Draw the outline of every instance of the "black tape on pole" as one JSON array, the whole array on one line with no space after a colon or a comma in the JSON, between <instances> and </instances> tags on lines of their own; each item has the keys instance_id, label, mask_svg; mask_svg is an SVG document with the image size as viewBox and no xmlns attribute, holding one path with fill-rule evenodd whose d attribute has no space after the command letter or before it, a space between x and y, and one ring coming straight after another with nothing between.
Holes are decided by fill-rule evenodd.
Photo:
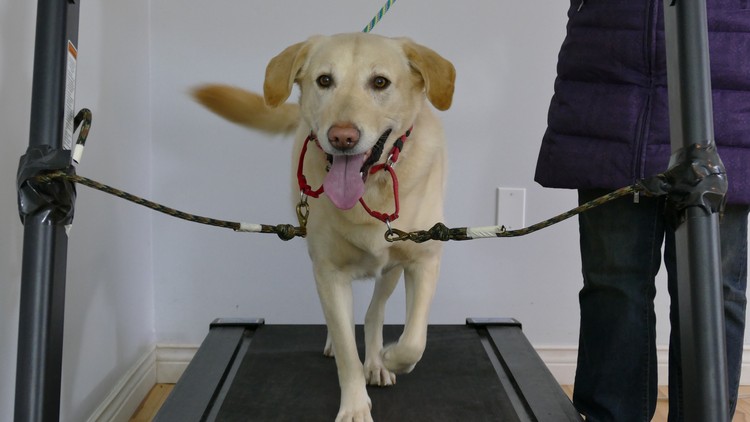
<instances>
[{"instance_id":1,"label":"black tape on pole","mask_svg":"<svg viewBox=\"0 0 750 422\"><path fill-rule=\"evenodd\" d=\"M667 171L651 178L642 180L637 183L653 196L667 195L670 213L678 225L684 217L683 211L690 207L696 207L701 209L707 214L722 213L725 205L728 182L725 168L719 156L715 143L711 142L706 144L695 143L680 149L673 154Z\"/></svg>"},{"instance_id":2,"label":"black tape on pole","mask_svg":"<svg viewBox=\"0 0 750 422\"><path fill-rule=\"evenodd\" d=\"M40 182L35 180L35 176L54 171L64 171L69 174L74 174L75 170L71 163L71 155L69 150L61 150L45 145L30 147L20 160L17 176L18 208L21 220L25 225L27 217L41 215L43 224L71 224L73 220L76 195L75 184L63 178L56 179L50 182Z\"/></svg>"}]
</instances>

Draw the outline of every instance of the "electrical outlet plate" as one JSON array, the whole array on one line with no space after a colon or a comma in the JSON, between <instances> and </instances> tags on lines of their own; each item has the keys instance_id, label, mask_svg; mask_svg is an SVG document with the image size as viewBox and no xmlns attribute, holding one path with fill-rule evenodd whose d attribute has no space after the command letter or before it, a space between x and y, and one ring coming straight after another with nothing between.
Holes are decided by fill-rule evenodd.
<instances>
[{"instance_id":1,"label":"electrical outlet plate","mask_svg":"<svg viewBox=\"0 0 750 422\"><path fill-rule=\"evenodd\" d=\"M508 230L517 230L525 227L525 208L526 188L512 188L498 187L497 192L496 221L496 225L503 226Z\"/></svg>"}]
</instances>

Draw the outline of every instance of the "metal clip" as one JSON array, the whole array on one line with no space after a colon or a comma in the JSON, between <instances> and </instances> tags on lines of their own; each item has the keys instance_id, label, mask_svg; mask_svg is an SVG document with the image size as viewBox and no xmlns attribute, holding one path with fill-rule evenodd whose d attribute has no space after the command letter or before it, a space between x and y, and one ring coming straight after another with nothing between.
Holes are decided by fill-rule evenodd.
<instances>
[{"instance_id":1,"label":"metal clip","mask_svg":"<svg viewBox=\"0 0 750 422\"><path fill-rule=\"evenodd\" d=\"M308 221L309 211L308 196L301 191L300 194L300 200L296 207L296 211L299 224L302 229L306 229L307 221Z\"/></svg>"},{"instance_id":2,"label":"metal clip","mask_svg":"<svg viewBox=\"0 0 750 422\"><path fill-rule=\"evenodd\" d=\"M384 237L387 242L392 243L398 241L406 241L412 238L411 234L398 229L393 229L389 228L385 233Z\"/></svg>"}]
</instances>

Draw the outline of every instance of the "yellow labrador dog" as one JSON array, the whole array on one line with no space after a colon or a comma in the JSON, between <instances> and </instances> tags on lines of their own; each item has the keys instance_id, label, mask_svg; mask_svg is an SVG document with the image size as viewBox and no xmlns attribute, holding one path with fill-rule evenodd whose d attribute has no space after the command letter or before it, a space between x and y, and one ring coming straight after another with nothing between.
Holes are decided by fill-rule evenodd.
<instances>
[{"instance_id":1,"label":"yellow labrador dog","mask_svg":"<svg viewBox=\"0 0 750 422\"><path fill-rule=\"evenodd\" d=\"M442 248L440 242L390 244L383 238L387 228L382 220L399 218L392 224L403 230L424 229L443 219L443 197L445 173L445 156L443 128L426 101L441 111L450 108L454 89L455 71L453 65L432 50L406 39L358 33L315 37L288 47L267 65L263 97L240 89L221 85L202 86L193 93L199 102L232 122L273 133L297 131L293 157L294 199L300 199L300 174L313 190L321 185L324 193L319 199L310 199L307 241L317 287L328 329L324 354L335 357L341 391L340 409L335 421L371 421L371 403L365 385L388 386L396 383L396 374L411 372L425 350L429 309L436 288ZM403 272L405 279L407 310L404 330L397 343L383 347L382 329L385 305ZM366 358L363 366L357 354L352 303L352 281L375 277L374 293L365 318ZM295 82L300 89L299 103L286 103ZM401 211L395 216L396 199ZM365 206L377 213L375 219Z\"/></svg>"}]
</instances>

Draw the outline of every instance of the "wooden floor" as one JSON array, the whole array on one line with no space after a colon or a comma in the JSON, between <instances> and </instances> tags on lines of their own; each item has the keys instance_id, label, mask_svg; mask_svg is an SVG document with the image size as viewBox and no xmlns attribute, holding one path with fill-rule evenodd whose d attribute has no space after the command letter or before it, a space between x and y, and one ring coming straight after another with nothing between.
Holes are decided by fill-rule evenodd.
<instances>
[{"instance_id":1,"label":"wooden floor","mask_svg":"<svg viewBox=\"0 0 750 422\"><path fill-rule=\"evenodd\" d=\"M739 393L739 399L737 408L732 422L750 422L750 386L740 386ZM652 422L667 422L668 406L668 395L666 386L659 387L659 392L657 402L657 408ZM565 385L561 387L571 399L572 398L573 386L569 385Z\"/></svg>"},{"instance_id":2,"label":"wooden floor","mask_svg":"<svg viewBox=\"0 0 750 422\"><path fill-rule=\"evenodd\" d=\"M150 422L153 418L160 407L172 390L173 384L156 384L138 408L133 416L130 420L132 422ZM750 386L741 386L739 393L739 401L733 422L750 422ZM666 387L659 387L659 396L656 413L653 419L654 422L667 422L667 407L668 403ZM572 395L573 387L567 385L562 387L569 397Z\"/></svg>"},{"instance_id":3,"label":"wooden floor","mask_svg":"<svg viewBox=\"0 0 750 422\"><path fill-rule=\"evenodd\" d=\"M151 390L147 396L140 405L133 416L131 417L130 422L150 422L154 417L174 387L174 384L156 384Z\"/></svg>"}]
</instances>

